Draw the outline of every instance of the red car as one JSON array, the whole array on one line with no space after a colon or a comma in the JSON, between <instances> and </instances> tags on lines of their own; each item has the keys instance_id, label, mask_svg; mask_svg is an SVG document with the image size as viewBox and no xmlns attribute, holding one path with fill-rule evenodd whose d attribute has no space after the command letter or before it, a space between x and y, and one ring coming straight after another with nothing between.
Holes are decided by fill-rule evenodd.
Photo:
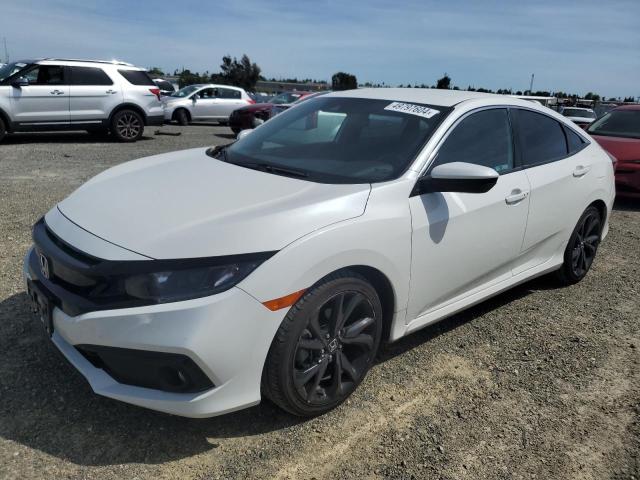
<instances>
[{"instance_id":1,"label":"red car","mask_svg":"<svg viewBox=\"0 0 640 480\"><path fill-rule=\"evenodd\" d=\"M229 125L236 136L241 130L254 128L287 108L293 103L303 98L312 94L314 92L302 91L282 92L273 98L269 103L259 103L240 108L234 111L230 117Z\"/></svg>"},{"instance_id":2,"label":"red car","mask_svg":"<svg viewBox=\"0 0 640 480\"><path fill-rule=\"evenodd\" d=\"M611 155L617 159L617 163L615 172L616 188L617 195L621 197L640 198L640 105L628 105L615 108L591 124L586 131Z\"/></svg>"}]
</instances>

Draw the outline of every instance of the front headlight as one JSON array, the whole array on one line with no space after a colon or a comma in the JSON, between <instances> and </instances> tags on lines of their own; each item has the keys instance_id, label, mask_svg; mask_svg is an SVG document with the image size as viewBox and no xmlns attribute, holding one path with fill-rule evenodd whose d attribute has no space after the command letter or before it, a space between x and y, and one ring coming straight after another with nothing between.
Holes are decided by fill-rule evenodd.
<instances>
[{"instance_id":1,"label":"front headlight","mask_svg":"<svg viewBox=\"0 0 640 480\"><path fill-rule=\"evenodd\" d=\"M173 302L207 296L222 292L229 289L241 281L263 262L267 258L219 265L144 273L126 277L124 281L124 287L127 294L136 298L162 303Z\"/></svg>"}]
</instances>

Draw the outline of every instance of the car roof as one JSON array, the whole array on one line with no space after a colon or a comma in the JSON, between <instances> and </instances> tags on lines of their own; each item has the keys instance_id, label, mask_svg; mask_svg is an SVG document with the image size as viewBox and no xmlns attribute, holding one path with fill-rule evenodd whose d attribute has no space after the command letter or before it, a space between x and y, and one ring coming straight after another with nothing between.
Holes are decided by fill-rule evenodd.
<instances>
[{"instance_id":1,"label":"car roof","mask_svg":"<svg viewBox=\"0 0 640 480\"><path fill-rule=\"evenodd\" d=\"M196 84L186 85L188 86L200 88L226 88L240 91L244 91L243 90L242 88L224 84L219 84L208 83L204 84Z\"/></svg>"},{"instance_id":2,"label":"car roof","mask_svg":"<svg viewBox=\"0 0 640 480\"><path fill-rule=\"evenodd\" d=\"M106 60L84 59L53 58L35 58L37 59L20 60L14 63L22 63L31 64L40 63L47 64L51 62L56 63L62 62L63 63L93 64L112 65L120 67L129 70L146 70L146 69L138 67L130 63L116 60Z\"/></svg>"},{"instance_id":3,"label":"car roof","mask_svg":"<svg viewBox=\"0 0 640 480\"><path fill-rule=\"evenodd\" d=\"M504 103L516 103L520 104L521 101L513 97L486 93L452 90L425 88L363 88L363 89L340 91L331 93L326 96L357 98L378 99L382 100L411 102L451 107L462 102L469 100L492 99Z\"/></svg>"},{"instance_id":4,"label":"car roof","mask_svg":"<svg viewBox=\"0 0 640 480\"><path fill-rule=\"evenodd\" d=\"M594 111L590 108L580 107L566 106L568 107L562 107L565 109L569 109L585 111Z\"/></svg>"}]
</instances>

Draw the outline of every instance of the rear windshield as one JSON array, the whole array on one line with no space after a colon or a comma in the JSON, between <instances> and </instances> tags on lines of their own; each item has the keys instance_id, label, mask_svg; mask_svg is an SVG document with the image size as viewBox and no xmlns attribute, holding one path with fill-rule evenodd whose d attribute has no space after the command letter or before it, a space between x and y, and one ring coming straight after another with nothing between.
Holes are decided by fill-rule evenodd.
<instances>
[{"instance_id":1,"label":"rear windshield","mask_svg":"<svg viewBox=\"0 0 640 480\"><path fill-rule=\"evenodd\" d=\"M438 106L380 100L333 97L319 97L304 102L280 114L228 148L224 155L226 161L250 168L257 166L294 170L309 180L324 183L369 183L386 181L399 177L410 165L426 142L451 109Z\"/></svg>"},{"instance_id":2,"label":"rear windshield","mask_svg":"<svg viewBox=\"0 0 640 480\"><path fill-rule=\"evenodd\" d=\"M129 70L118 70L119 73L130 83L134 85L143 86L156 86L152 79L150 77L145 71Z\"/></svg>"},{"instance_id":3,"label":"rear windshield","mask_svg":"<svg viewBox=\"0 0 640 480\"><path fill-rule=\"evenodd\" d=\"M615 110L606 114L602 117L594 122L588 129L589 133L595 135L634 138L640 138L640 110Z\"/></svg>"}]
</instances>

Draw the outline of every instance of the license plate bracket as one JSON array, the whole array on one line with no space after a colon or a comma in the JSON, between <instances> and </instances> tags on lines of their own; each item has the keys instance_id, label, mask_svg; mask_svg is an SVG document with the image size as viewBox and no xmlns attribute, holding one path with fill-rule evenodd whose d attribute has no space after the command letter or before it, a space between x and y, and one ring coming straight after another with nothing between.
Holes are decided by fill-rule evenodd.
<instances>
[{"instance_id":1,"label":"license plate bracket","mask_svg":"<svg viewBox=\"0 0 640 480\"><path fill-rule=\"evenodd\" d=\"M38 317L44 328L46 334L51 337L54 329L53 324L53 305L52 300L36 282L29 280L27 283L27 293L31 299L34 312Z\"/></svg>"}]
</instances>

